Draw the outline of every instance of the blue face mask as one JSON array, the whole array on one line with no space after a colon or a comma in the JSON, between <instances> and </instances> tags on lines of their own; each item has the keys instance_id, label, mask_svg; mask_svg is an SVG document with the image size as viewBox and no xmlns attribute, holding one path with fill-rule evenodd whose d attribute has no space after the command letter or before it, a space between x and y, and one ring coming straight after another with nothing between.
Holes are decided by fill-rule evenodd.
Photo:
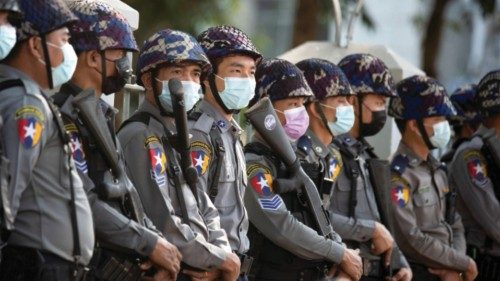
<instances>
[{"instance_id":1,"label":"blue face mask","mask_svg":"<svg viewBox=\"0 0 500 281\"><path fill-rule=\"evenodd\" d=\"M433 136L429 138L430 141L433 146L437 148L445 148L448 143L450 139L451 133L450 125L449 125L448 121L442 121L438 123L437 123L432 126L434 132Z\"/></svg>"},{"instance_id":2,"label":"blue face mask","mask_svg":"<svg viewBox=\"0 0 500 281\"><path fill-rule=\"evenodd\" d=\"M319 104L322 106L331 109L335 109L336 113L335 121L329 121L328 126L333 136L337 136L346 133L351 129L354 124L355 118L354 111L352 105L344 106L333 107L323 104Z\"/></svg>"},{"instance_id":3,"label":"blue face mask","mask_svg":"<svg viewBox=\"0 0 500 281\"><path fill-rule=\"evenodd\" d=\"M0 60L2 60L6 57L7 57L10 52L15 45L17 40L16 31L15 27L14 27L9 24L4 24L6 25L0 25Z\"/></svg>"},{"instance_id":4,"label":"blue face mask","mask_svg":"<svg viewBox=\"0 0 500 281\"><path fill-rule=\"evenodd\" d=\"M57 87L69 81L73 75L76 69L77 63L78 58L72 46L68 43L66 43L60 47L51 43L47 43L47 45L56 48L60 49L63 53L63 62L56 67L52 67L52 73L53 87ZM44 61L40 60L41 63L45 65Z\"/></svg>"},{"instance_id":5,"label":"blue face mask","mask_svg":"<svg viewBox=\"0 0 500 281\"><path fill-rule=\"evenodd\" d=\"M224 90L218 94L226 107L231 110L239 110L247 107L251 99L254 97L255 93L256 82L253 77L242 78L238 77L228 77L222 78L216 75L214 75L218 78L224 80Z\"/></svg>"},{"instance_id":6,"label":"blue face mask","mask_svg":"<svg viewBox=\"0 0 500 281\"><path fill-rule=\"evenodd\" d=\"M201 87L198 83L191 81L181 81L183 88L184 92L184 96L185 110L190 111L196 104L200 100L201 96ZM162 81L157 79L156 80L162 83L162 91L159 97L160 102L163 108L168 112L173 112L171 97L171 94L169 90L168 84L169 80Z\"/></svg>"}]
</instances>

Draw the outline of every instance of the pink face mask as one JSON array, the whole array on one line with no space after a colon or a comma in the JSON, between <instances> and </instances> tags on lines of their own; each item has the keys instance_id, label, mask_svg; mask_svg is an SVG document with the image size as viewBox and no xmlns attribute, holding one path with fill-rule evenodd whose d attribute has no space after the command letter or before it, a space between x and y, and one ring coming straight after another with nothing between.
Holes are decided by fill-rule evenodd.
<instances>
[{"instance_id":1,"label":"pink face mask","mask_svg":"<svg viewBox=\"0 0 500 281\"><path fill-rule=\"evenodd\" d=\"M286 120L283 126L285 132L291 141L295 141L299 139L303 135L304 135L309 125L309 117L306 110L304 106L302 106L292 109L288 109L283 112L276 110L276 111L284 114Z\"/></svg>"}]
</instances>

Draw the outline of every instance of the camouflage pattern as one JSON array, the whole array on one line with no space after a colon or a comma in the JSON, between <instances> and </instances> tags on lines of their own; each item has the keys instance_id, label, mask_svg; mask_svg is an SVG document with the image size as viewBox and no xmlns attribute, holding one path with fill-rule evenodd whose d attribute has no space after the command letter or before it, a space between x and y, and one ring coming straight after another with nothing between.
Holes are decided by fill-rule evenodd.
<instances>
[{"instance_id":1,"label":"camouflage pattern","mask_svg":"<svg viewBox=\"0 0 500 281\"><path fill-rule=\"evenodd\" d=\"M484 76L481 80L478 85L478 92L475 98L475 102L479 109L483 117L491 117L500 113L500 69L498 69L490 72Z\"/></svg>"},{"instance_id":2,"label":"camouflage pattern","mask_svg":"<svg viewBox=\"0 0 500 281\"><path fill-rule=\"evenodd\" d=\"M257 50L247 35L242 31L234 27L222 25L220 26L212 27L201 33L197 38L198 41L204 50L211 62L215 67L214 61L219 58L234 54L240 54L247 55L255 59L256 63L259 63L262 59L262 55Z\"/></svg>"},{"instance_id":3,"label":"camouflage pattern","mask_svg":"<svg viewBox=\"0 0 500 281\"><path fill-rule=\"evenodd\" d=\"M351 88L347 78L340 68L331 62L323 59L315 59L313 58L300 61L296 65L303 73L308 84L313 92L314 96L308 98L306 102L320 101L330 97L355 95L355 92Z\"/></svg>"},{"instance_id":4,"label":"camouflage pattern","mask_svg":"<svg viewBox=\"0 0 500 281\"><path fill-rule=\"evenodd\" d=\"M21 12L18 1L16 0L1 0L0 3L0 10L12 12L18 13L22 13Z\"/></svg>"},{"instance_id":5,"label":"camouflage pattern","mask_svg":"<svg viewBox=\"0 0 500 281\"><path fill-rule=\"evenodd\" d=\"M204 52L200 45L195 38L188 34L180 31L165 29L155 33L154 35L147 39L141 49L136 68L138 72L137 77L141 78L141 75L155 68L160 65L167 64L173 64L188 61L198 63L203 70L205 70L210 67L210 62Z\"/></svg>"},{"instance_id":6,"label":"camouflage pattern","mask_svg":"<svg viewBox=\"0 0 500 281\"><path fill-rule=\"evenodd\" d=\"M338 64L349 80L352 89L358 94L376 94L389 97L396 96L393 79L388 68L382 60L369 54L352 54L343 58Z\"/></svg>"},{"instance_id":7,"label":"camouflage pattern","mask_svg":"<svg viewBox=\"0 0 500 281\"><path fill-rule=\"evenodd\" d=\"M477 93L477 84L467 84L460 87L454 91L450 97L450 99L455 108L457 112L457 116L451 116L448 118L451 125L457 126L461 126L467 123L471 123L478 124L481 120L481 116L474 101L475 96Z\"/></svg>"},{"instance_id":8,"label":"camouflage pattern","mask_svg":"<svg viewBox=\"0 0 500 281\"><path fill-rule=\"evenodd\" d=\"M443 116L447 117L456 115L456 111L449 98L448 97L446 90L437 80L426 76L414 75L399 82L397 86L397 92L398 96L390 98L389 115L397 119L407 120L416 119L421 119L434 116Z\"/></svg>"},{"instance_id":9,"label":"camouflage pattern","mask_svg":"<svg viewBox=\"0 0 500 281\"><path fill-rule=\"evenodd\" d=\"M21 10L23 11L24 15L20 22L20 26L17 30L17 37L19 41L35 36L39 36L43 35L67 25L77 20L77 19L62 0L20 0L19 2Z\"/></svg>"},{"instance_id":10,"label":"camouflage pattern","mask_svg":"<svg viewBox=\"0 0 500 281\"><path fill-rule=\"evenodd\" d=\"M76 51L79 52L93 50L120 49L132 51L138 51L138 47L134 38L132 29L123 15L109 5L99 1L87 0L73 0L68 3L69 9L80 19L77 23L71 26L70 30L72 36L70 41Z\"/></svg>"},{"instance_id":11,"label":"camouflage pattern","mask_svg":"<svg viewBox=\"0 0 500 281\"><path fill-rule=\"evenodd\" d=\"M261 98L267 96L273 101L294 97L312 97L313 95L312 91L307 82L301 70L293 64L285 60L279 59L266 59L258 66L255 74L256 84L256 94L253 101Z\"/></svg>"}]
</instances>

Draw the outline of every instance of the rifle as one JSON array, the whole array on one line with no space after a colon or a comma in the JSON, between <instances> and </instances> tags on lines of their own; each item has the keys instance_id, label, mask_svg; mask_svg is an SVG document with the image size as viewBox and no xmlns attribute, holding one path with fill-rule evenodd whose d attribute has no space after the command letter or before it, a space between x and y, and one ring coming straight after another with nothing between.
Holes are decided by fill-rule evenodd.
<instances>
[{"instance_id":1,"label":"rifle","mask_svg":"<svg viewBox=\"0 0 500 281\"><path fill-rule=\"evenodd\" d=\"M282 193L295 191L304 196L317 226L318 234L333 240L333 230L329 220L328 214L324 208L316 187L314 183L307 175L302 168L298 159L276 115L270 100L267 97L262 99L246 111L245 115L255 129L269 146L271 150L275 152L284 163L291 176L287 179L274 179L273 184L273 189L278 193Z\"/></svg>"},{"instance_id":2,"label":"rifle","mask_svg":"<svg viewBox=\"0 0 500 281\"><path fill-rule=\"evenodd\" d=\"M98 191L99 195L106 200L123 198L124 206L128 216L143 226L147 226L149 221L146 216L138 194L135 188L126 174L122 161L119 161L119 156L116 147L114 139L107 125L106 119L96 98L93 90L89 89L81 92L73 99L73 105L82 121L98 144L98 147L111 171L104 174L103 182L99 185Z\"/></svg>"},{"instance_id":3,"label":"rifle","mask_svg":"<svg viewBox=\"0 0 500 281\"><path fill-rule=\"evenodd\" d=\"M172 105L177 133L173 139L174 148L177 150L181 157L180 162L183 175L186 182L188 184L196 199L198 201L197 185L198 177L197 170L193 167L190 154L190 146L189 135L187 127L187 114L185 109L184 96L184 91L181 82L177 79L170 79L168 85L171 95Z\"/></svg>"},{"instance_id":4,"label":"rifle","mask_svg":"<svg viewBox=\"0 0 500 281\"><path fill-rule=\"evenodd\" d=\"M394 235L393 215L391 211L390 192L389 192L391 184L391 173L389 161L376 158L366 159L367 166L369 173L370 181L373 187L377 206L382 224L384 224L392 235ZM394 246L392 253L390 265L386 267L382 265L383 271L381 274L386 277L392 277L393 266L392 265L400 259L398 249Z\"/></svg>"}]
</instances>

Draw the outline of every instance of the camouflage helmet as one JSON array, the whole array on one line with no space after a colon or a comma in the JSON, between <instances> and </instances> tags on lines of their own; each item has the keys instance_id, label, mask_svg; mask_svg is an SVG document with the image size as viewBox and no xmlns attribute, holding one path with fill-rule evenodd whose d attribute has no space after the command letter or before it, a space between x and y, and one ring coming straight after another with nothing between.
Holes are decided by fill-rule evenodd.
<instances>
[{"instance_id":1,"label":"camouflage helmet","mask_svg":"<svg viewBox=\"0 0 500 281\"><path fill-rule=\"evenodd\" d=\"M141 75L161 65L167 64L178 63L185 61L190 61L199 64L203 71L210 67L210 63L202 48L195 38L188 34L183 32L169 29L165 29L157 32L148 39L145 42L141 49L137 63L137 76L140 79ZM143 82L138 78L138 84Z\"/></svg>"},{"instance_id":2,"label":"camouflage helmet","mask_svg":"<svg viewBox=\"0 0 500 281\"><path fill-rule=\"evenodd\" d=\"M133 35L133 32L129 24L122 14L109 5L100 1L88 0L71 0L68 5L72 12L79 18L80 21L70 27L71 37L70 41L77 52L95 50L102 51L108 49L121 49L131 51L139 51Z\"/></svg>"},{"instance_id":3,"label":"camouflage helmet","mask_svg":"<svg viewBox=\"0 0 500 281\"><path fill-rule=\"evenodd\" d=\"M478 85L478 91L475 97L475 102L480 110L482 116L487 118L500 114L500 69L498 69L490 72L484 76L481 80Z\"/></svg>"},{"instance_id":4,"label":"camouflage helmet","mask_svg":"<svg viewBox=\"0 0 500 281\"><path fill-rule=\"evenodd\" d=\"M340 96L346 96L355 95L355 92L351 88L347 78L340 68L333 63L329 61L322 59L310 58L312 59L306 59L301 61L296 64L299 69L303 72L304 76L314 95L306 100L308 102L324 100L329 97Z\"/></svg>"},{"instance_id":5,"label":"camouflage helmet","mask_svg":"<svg viewBox=\"0 0 500 281\"><path fill-rule=\"evenodd\" d=\"M17 37L19 41L35 36L41 36L68 25L77 20L77 19L62 0L20 0L19 3L24 15L20 22L20 26L17 30Z\"/></svg>"},{"instance_id":6,"label":"camouflage helmet","mask_svg":"<svg viewBox=\"0 0 500 281\"><path fill-rule=\"evenodd\" d=\"M272 102L273 101L296 97L312 97L313 94L301 70L292 63L285 60L274 58L276 59L265 59L257 68L255 76L256 82L256 94L253 101L250 104L263 97L268 96Z\"/></svg>"},{"instance_id":7,"label":"camouflage helmet","mask_svg":"<svg viewBox=\"0 0 500 281\"><path fill-rule=\"evenodd\" d=\"M455 126L461 126L467 123L478 123L481 121L481 117L476 105L474 99L477 93L477 84L467 84L460 87L454 91L450 97L450 99L455 108L457 112L457 116L450 116L449 119L450 123Z\"/></svg>"},{"instance_id":8,"label":"camouflage helmet","mask_svg":"<svg viewBox=\"0 0 500 281\"><path fill-rule=\"evenodd\" d=\"M0 0L0 10L5 11L13 12L18 14L22 13L21 12L18 1L16 0Z\"/></svg>"},{"instance_id":9,"label":"camouflage helmet","mask_svg":"<svg viewBox=\"0 0 500 281\"><path fill-rule=\"evenodd\" d=\"M215 66L215 60L232 54L238 54L247 55L253 58L258 64L262 59L262 55L257 50L250 39L243 31L231 26L222 25L222 26L211 27L198 35L197 39L200 44L213 65Z\"/></svg>"},{"instance_id":10,"label":"camouflage helmet","mask_svg":"<svg viewBox=\"0 0 500 281\"><path fill-rule=\"evenodd\" d=\"M392 76L388 68L383 61L376 57L369 54L354 54L344 57L338 64L338 65L346 75L354 92L358 94L376 94L388 97L396 96L394 89L394 84Z\"/></svg>"},{"instance_id":11,"label":"camouflage helmet","mask_svg":"<svg viewBox=\"0 0 500 281\"><path fill-rule=\"evenodd\" d=\"M427 117L440 116L448 117L456 115L456 111L450 100L444 87L436 80L427 76L415 75L400 81L397 86L397 96L391 98L389 108L389 115L401 120L411 120L413 119L420 120Z\"/></svg>"}]
</instances>

